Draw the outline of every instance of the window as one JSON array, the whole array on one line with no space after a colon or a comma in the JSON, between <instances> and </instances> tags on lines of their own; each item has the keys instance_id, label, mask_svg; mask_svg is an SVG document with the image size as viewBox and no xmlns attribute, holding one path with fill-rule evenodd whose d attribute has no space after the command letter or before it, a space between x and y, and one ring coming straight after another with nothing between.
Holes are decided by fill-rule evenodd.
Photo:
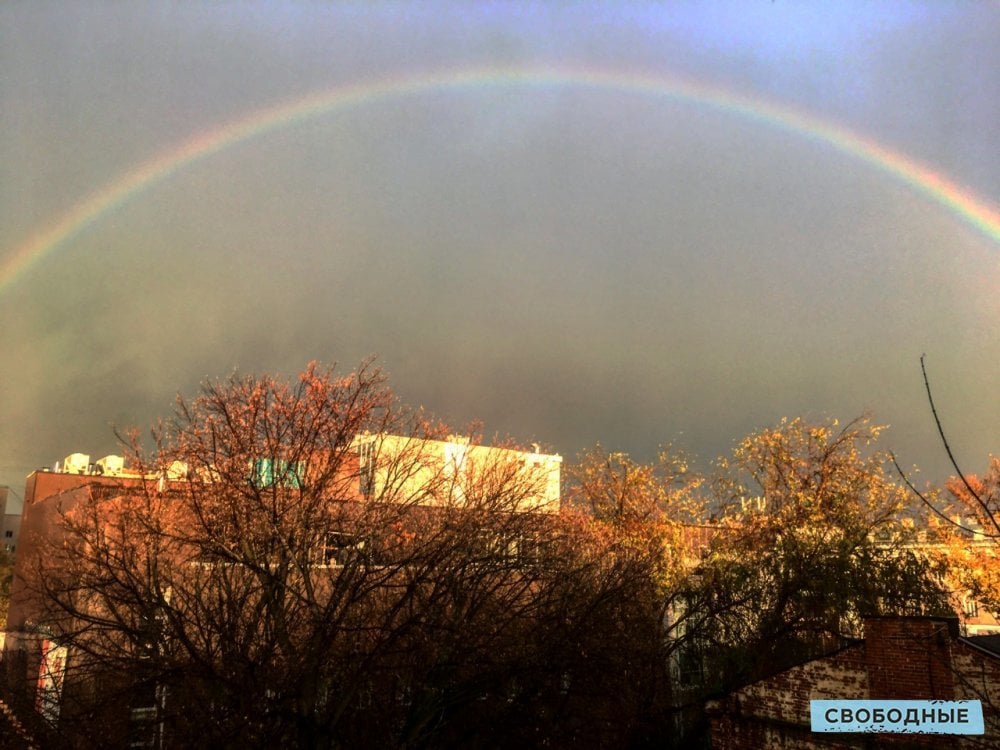
<instances>
[{"instance_id":1,"label":"window","mask_svg":"<svg viewBox=\"0 0 1000 750\"><path fill-rule=\"evenodd\" d=\"M964 602L964 612L967 617L977 617L979 613L978 602L970 597L967 597Z\"/></svg>"},{"instance_id":2,"label":"window","mask_svg":"<svg viewBox=\"0 0 1000 750\"><path fill-rule=\"evenodd\" d=\"M375 467L375 457L374 444L370 442L359 444L358 449L360 476L360 490L363 495L367 497L371 496L374 491Z\"/></svg>"},{"instance_id":3,"label":"window","mask_svg":"<svg viewBox=\"0 0 1000 750\"><path fill-rule=\"evenodd\" d=\"M548 556L548 541L542 533L530 530L519 531L508 529L488 529L480 531L471 542L470 553L482 561L498 562L509 564L530 566L544 563Z\"/></svg>"},{"instance_id":4,"label":"window","mask_svg":"<svg viewBox=\"0 0 1000 750\"><path fill-rule=\"evenodd\" d=\"M481 530L474 539L471 551L473 555L485 561L509 561L516 560L518 555L518 539L516 535L495 530Z\"/></svg>"},{"instance_id":5,"label":"window","mask_svg":"<svg viewBox=\"0 0 1000 750\"><path fill-rule=\"evenodd\" d=\"M8 538L12 538L13 536L13 531L11 530L7 530L5 533L5 537Z\"/></svg>"},{"instance_id":6,"label":"window","mask_svg":"<svg viewBox=\"0 0 1000 750\"><path fill-rule=\"evenodd\" d=\"M365 546L365 540L356 535L340 532L330 532L325 535L323 543L313 550L311 557L311 563L316 566L327 567L341 567L353 563L366 561Z\"/></svg>"},{"instance_id":7,"label":"window","mask_svg":"<svg viewBox=\"0 0 1000 750\"><path fill-rule=\"evenodd\" d=\"M546 556L545 554L544 543L540 535L528 532L525 532L519 535L517 548L520 562L527 564L535 564L544 560Z\"/></svg>"},{"instance_id":8,"label":"window","mask_svg":"<svg viewBox=\"0 0 1000 750\"><path fill-rule=\"evenodd\" d=\"M402 706L410 706L413 702L413 690L409 683L405 683L398 684L396 695L397 703Z\"/></svg>"},{"instance_id":9,"label":"window","mask_svg":"<svg viewBox=\"0 0 1000 750\"><path fill-rule=\"evenodd\" d=\"M699 685L704 683L704 673L701 651L693 644L689 644L680 648L677 657L677 671L678 683L682 685Z\"/></svg>"},{"instance_id":10,"label":"window","mask_svg":"<svg viewBox=\"0 0 1000 750\"><path fill-rule=\"evenodd\" d=\"M252 460L250 481L252 485L258 488L265 488L278 485L290 488L300 488L304 477L304 463L287 461L279 459L266 458Z\"/></svg>"},{"instance_id":11,"label":"window","mask_svg":"<svg viewBox=\"0 0 1000 750\"><path fill-rule=\"evenodd\" d=\"M160 729L160 710L163 706L165 695L165 689L152 681L144 681L133 687L132 695L129 728L130 729L129 748L155 748L161 746Z\"/></svg>"}]
</instances>

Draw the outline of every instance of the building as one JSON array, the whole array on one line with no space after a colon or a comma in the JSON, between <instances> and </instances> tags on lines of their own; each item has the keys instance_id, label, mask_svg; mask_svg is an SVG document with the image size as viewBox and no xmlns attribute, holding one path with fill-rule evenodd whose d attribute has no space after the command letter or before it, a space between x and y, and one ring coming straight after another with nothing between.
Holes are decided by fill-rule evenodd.
<instances>
[{"instance_id":1,"label":"building","mask_svg":"<svg viewBox=\"0 0 1000 750\"><path fill-rule=\"evenodd\" d=\"M405 481L392 489L396 497L415 498L420 504L433 505L455 504L460 506L469 501L474 489L498 482L511 480L510 471L517 470L519 482L531 486L526 495L516 498L518 504L509 510L556 513L560 506L560 472L562 460L560 456L540 453L537 447L531 452L473 444L466 437L453 435L442 441L387 435L364 434L357 437L354 443L360 462L362 493L367 496L383 494L391 474L398 470L398 462L404 460L415 464L412 469L407 469Z\"/></svg>"},{"instance_id":2,"label":"building","mask_svg":"<svg viewBox=\"0 0 1000 750\"><path fill-rule=\"evenodd\" d=\"M0 551L13 554L16 549L20 527L21 515L9 512L9 487L0 486Z\"/></svg>"},{"instance_id":3,"label":"building","mask_svg":"<svg viewBox=\"0 0 1000 750\"><path fill-rule=\"evenodd\" d=\"M1000 742L1000 654L985 640L960 636L956 618L886 616L865 619L863 639L822 658L815 659L735 691L723 699L708 703L713 750L752 750L775 747L811 750L894 747L996 747ZM964 739L957 736L923 735L822 734L811 732L810 700L982 700L987 734Z\"/></svg>"},{"instance_id":4,"label":"building","mask_svg":"<svg viewBox=\"0 0 1000 750\"><path fill-rule=\"evenodd\" d=\"M476 445L459 436L435 440L361 434L336 459L322 453L284 458L273 456L235 459L230 466L192 467L177 461L152 475L129 470L119 456L109 456L92 463L86 454L73 454L50 470L34 471L26 481L23 535L9 613L4 658L8 684L35 693L25 701L44 717L57 722L67 686L63 684L64 664L71 672L75 654L61 645L46 619L37 581L45 580L39 552L60 538L62 517L80 508L99 508L112 527L119 512L140 497L157 497L165 500L214 495L211 487L229 471L230 482L219 485L249 496L293 497L312 486L327 488L320 494L311 494L312 501L338 509L334 515L344 526L332 525L310 553L307 568L343 568L351 559L376 568L378 544L351 522L360 515L351 508L395 504L410 509L418 522L431 514L475 509L519 517L549 518L559 510L560 456ZM484 540L483 548L515 556L529 554L532 541L522 534L514 538ZM518 487L502 505L480 502L493 488ZM183 532L191 518L182 501L170 523ZM156 713L155 703L129 709L139 717ZM500 528L526 528L529 523L497 524ZM191 564L212 566L217 563L207 558Z\"/></svg>"},{"instance_id":5,"label":"building","mask_svg":"<svg viewBox=\"0 0 1000 750\"><path fill-rule=\"evenodd\" d=\"M514 512L557 513L560 506L561 456L512 449L474 444L466 437L453 435L442 441L381 434L363 434L354 439L350 452L339 464L340 479L334 483L338 500L357 501L386 499L430 507L450 506L461 507L475 501L475 489L512 481L522 489L505 509ZM126 467L122 456L108 455L92 463L88 454L73 453L53 468L34 471L26 479L22 534L26 551L39 540L51 538L59 516L85 498L101 496L111 498L154 484L160 493L192 479L212 481L212 469L195 478L187 465L177 460L158 474L145 475ZM289 462L274 458L256 458L246 468L247 481L259 487L284 486L295 487L323 468L324 460ZM31 620L31 607L16 576L7 629L15 631Z\"/></svg>"},{"instance_id":6,"label":"building","mask_svg":"<svg viewBox=\"0 0 1000 750\"><path fill-rule=\"evenodd\" d=\"M998 541L986 534L976 518L956 514L950 517L950 523L932 515L924 519L920 525L911 529L911 541L905 546L911 551L928 560L942 562L950 569L948 573L940 575L939 582L949 594L951 606L959 617L961 634L967 636L1000 635L1000 622L990 608L983 605L967 587L968 582L960 580L959 571L968 573L979 568L983 570L993 569L1000 563L997 559Z\"/></svg>"},{"instance_id":7,"label":"building","mask_svg":"<svg viewBox=\"0 0 1000 750\"><path fill-rule=\"evenodd\" d=\"M21 561L40 541L51 536L60 511L69 508L81 499L95 493L114 494L138 485L146 479L139 473L126 469L123 457L114 455L106 456L92 463L88 454L74 453L54 465L52 469L45 468L34 471L26 479L23 510L19 518L19 535L22 547ZM8 632L18 631L30 616L30 605L24 600L23 573L16 564L7 623Z\"/></svg>"}]
</instances>

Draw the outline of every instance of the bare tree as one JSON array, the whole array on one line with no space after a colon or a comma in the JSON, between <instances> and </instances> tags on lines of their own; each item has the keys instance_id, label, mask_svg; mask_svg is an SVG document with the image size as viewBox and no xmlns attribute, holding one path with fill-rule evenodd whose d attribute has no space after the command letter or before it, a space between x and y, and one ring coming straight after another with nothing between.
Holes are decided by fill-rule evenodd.
<instances>
[{"instance_id":1,"label":"bare tree","mask_svg":"<svg viewBox=\"0 0 1000 750\"><path fill-rule=\"evenodd\" d=\"M49 717L50 745L113 746L142 741L161 746L423 747L564 744L616 745L653 730L660 649L650 586L658 558L622 533L609 533L582 515L546 508L551 477L511 445L492 450L450 439L448 429L400 406L377 369L367 363L345 377L311 364L294 385L265 375L212 383L154 431L156 449L148 454L134 435L129 447L138 477L109 488L106 482L64 498L51 536L23 566L41 631L68 653L58 718Z\"/></svg>"}]
</instances>

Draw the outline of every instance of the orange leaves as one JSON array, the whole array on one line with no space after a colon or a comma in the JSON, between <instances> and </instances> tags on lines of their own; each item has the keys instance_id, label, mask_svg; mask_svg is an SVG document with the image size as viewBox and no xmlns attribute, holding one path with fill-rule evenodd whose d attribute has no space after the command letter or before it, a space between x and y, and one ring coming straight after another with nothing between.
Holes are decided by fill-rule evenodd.
<instances>
[{"instance_id":1,"label":"orange leaves","mask_svg":"<svg viewBox=\"0 0 1000 750\"><path fill-rule=\"evenodd\" d=\"M946 482L945 487L952 497L953 501L949 512L960 517L959 524L963 526L977 526L988 535L1000 538L1000 458L990 456L988 469L982 479L973 474L965 477L952 477Z\"/></svg>"},{"instance_id":2,"label":"orange leaves","mask_svg":"<svg viewBox=\"0 0 1000 750\"><path fill-rule=\"evenodd\" d=\"M576 466L570 469L571 482L568 492L569 503L588 508L597 520L620 523L632 520L673 521L678 522L695 520L703 515L703 506L695 492L703 480L691 471L683 455L675 455L667 450L661 451L655 464L639 464L623 453L607 452L599 445L582 454Z\"/></svg>"},{"instance_id":3,"label":"orange leaves","mask_svg":"<svg viewBox=\"0 0 1000 750\"><path fill-rule=\"evenodd\" d=\"M752 507L771 515L782 514L799 523L824 521L842 524L878 524L891 518L902 506L905 496L903 490L891 480L886 469L887 455L870 450L883 428L872 424L869 417L863 416L842 427L834 420L818 425L808 424L801 419L783 420L775 427L762 430L747 437L736 447L732 459L719 461L724 473L717 482L716 490L728 513L743 517Z\"/></svg>"},{"instance_id":4,"label":"orange leaves","mask_svg":"<svg viewBox=\"0 0 1000 750\"><path fill-rule=\"evenodd\" d=\"M949 566L958 583L984 605L995 616L1000 616L1000 514L1000 459L990 455L988 468L983 476L952 477L944 485L952 501L944 506L942 512L948 521L932 516L940 547L940 559Z\"/></svg>"},{"instance_id":5,"label":"orange leaves","mask_svg":"<svg viewBox=\"0 0 1000 750\"><path fill-rule=\"evenodd\" d=\"M662 449L654 463L641 464L622 453L608 453L599 445L580 455L579 463L569 470L568 504L575 506L581 519L587 513L586 529L580 534L583 540L607 560L629 561L642 566L648 576L648 583L668 599L687 573L687 566L692 557L687 538L688 524L702 520L706 514L703 497L698 493L703 479L690 470L688 461L681 455Z\"/></svg>"}]
</instances>

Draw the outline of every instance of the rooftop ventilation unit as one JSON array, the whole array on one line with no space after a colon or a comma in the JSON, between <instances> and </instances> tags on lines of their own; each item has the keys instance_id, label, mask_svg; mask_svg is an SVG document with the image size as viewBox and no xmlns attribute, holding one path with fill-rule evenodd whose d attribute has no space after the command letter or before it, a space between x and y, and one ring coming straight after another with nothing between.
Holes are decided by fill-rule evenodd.
<instances>
[{"instance_id":1,"label":"rooftop ventilation unit","mask_svg":"<svg viewBox=\"0 0 1000 750\"><path fill-rule=\"evenodd\" d=\"M121 474L124 469L124 457L112 454L99 459L96 463L96 468L95 473L107 476L117 476Z\"/></svg>"},{"instance_id":2,"label":"rooftop ventilation unit","mask_svg":"<svg viewBox=\"0 0 1000 750\"><path fill-rule=\"evenodd\" d=\"M62 471L65 473L87 474L90 458L89 454L75 453L66 457L63 461Z\"/></svg>"}]
</instances>

